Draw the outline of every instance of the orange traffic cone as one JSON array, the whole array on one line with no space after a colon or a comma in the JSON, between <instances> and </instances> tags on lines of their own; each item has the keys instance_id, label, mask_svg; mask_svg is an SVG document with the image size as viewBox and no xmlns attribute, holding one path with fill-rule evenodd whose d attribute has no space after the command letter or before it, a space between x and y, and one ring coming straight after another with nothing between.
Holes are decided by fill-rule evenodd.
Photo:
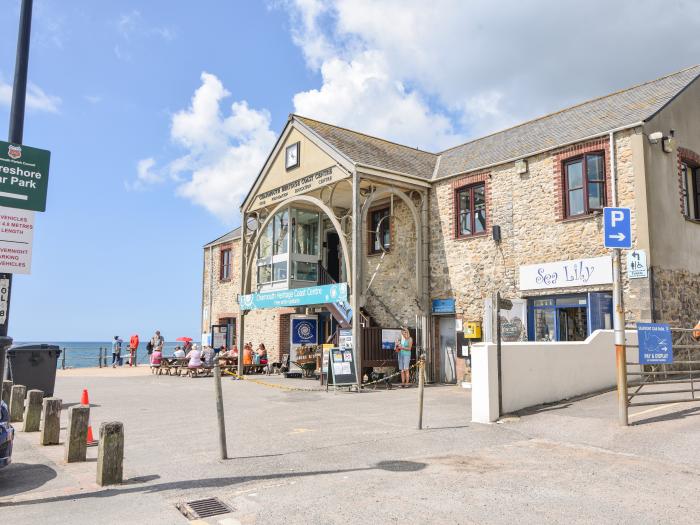
<instances>
[{"instance_id":1,"label":"orange traffic cone","mask_svg":"<svg viewBox=\"0 0 700 525\"><path fill-rule=\"evenodd\" d=\"M92 430L90 424L88 424L87 435L86 441L88 446L93 446L97 445L97 441L94 439ZM87 389L84 389L82 393L81 400L81 405L88 406L90 405L89 401L89 397Z\"/></svg>"}]
</instances>

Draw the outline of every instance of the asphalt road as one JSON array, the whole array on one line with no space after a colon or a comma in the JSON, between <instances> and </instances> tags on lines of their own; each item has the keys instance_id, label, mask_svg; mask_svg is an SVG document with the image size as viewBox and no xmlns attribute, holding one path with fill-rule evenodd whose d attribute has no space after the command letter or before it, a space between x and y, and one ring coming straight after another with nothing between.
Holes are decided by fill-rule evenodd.
<instances>
[{"instance_id":1,"label":"asphalt road","mask_svg":"<svg viewBox=\"0 0 700 525\"><path fill-rule=\"evenodd\" d=\"M437 386L426 389L425 430L417 431L417 389L367 392L361 394L291 391L227 379L223 381L230 460L219 460L212 378L162 377L112 370L99 372L67 373L58 378L57 394L66 405L79 402L82 388L89 388L93 429L106 420L124 421L126 438L125 467L126 484L102 489L95 484L95 448L88 449L89 462L67 465L62 462L63 447L37 447L38 435L18 433L13 465L0 471L0 517L4 523L112 523L187 524L175 507L177 502L216 496L233 508L232 513L209 519L205 523L319 523L699 523L700 511L697 443L700 439L700 403L653 410L631 419L636 423L627 429L617 426L615 393L536 409L491 426L470 423L470 392L457 387ZM308 387L316 383L273 378L269 382Z\"/></svg>"}]
</instances>

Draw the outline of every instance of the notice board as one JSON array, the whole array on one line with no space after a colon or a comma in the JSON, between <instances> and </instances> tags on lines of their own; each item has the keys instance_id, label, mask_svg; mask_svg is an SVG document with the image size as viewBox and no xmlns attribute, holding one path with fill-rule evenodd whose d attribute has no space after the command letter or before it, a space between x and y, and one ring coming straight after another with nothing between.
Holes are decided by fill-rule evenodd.
<instances>
[{"instance_id":1,"label":"notice board","mask_svg":"<svg viewBox=\"0 0 700 525\"><path fill-rule=\"evenodd\" d=\"M356 376L354 348L333 348L329 351L328 374L328 385L341 386L357 385L357 374Z\"/></svg>"}]
</instances>

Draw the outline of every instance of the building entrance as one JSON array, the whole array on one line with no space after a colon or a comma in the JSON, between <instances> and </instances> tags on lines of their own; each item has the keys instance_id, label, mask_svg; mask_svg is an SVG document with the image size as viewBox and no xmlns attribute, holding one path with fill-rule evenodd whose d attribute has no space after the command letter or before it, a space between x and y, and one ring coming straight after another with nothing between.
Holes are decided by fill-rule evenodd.
<instances>
[{"instance_id":1,"label":"building entrance","mask_svg":"<svg viewBox=\"0 0 700 525\"><path fill-rule=\"evenodd\" d=\"M439 316L437 326L437 339L439 351L440 369L440 382L445 383L456 383L457 378L456 369L456 326L455 317L449 316Z\"/></svg>"}]
</instances>

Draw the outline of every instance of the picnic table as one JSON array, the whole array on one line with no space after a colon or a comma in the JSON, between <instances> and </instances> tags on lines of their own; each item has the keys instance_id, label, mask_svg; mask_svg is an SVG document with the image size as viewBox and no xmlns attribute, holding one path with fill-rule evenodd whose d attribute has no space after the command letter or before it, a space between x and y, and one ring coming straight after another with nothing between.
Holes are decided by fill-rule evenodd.
<instances>
[{"instance_id":1,"label":"picnic table","mask_svg":"<svg viewBox=\"0 0 700 525\"><path fill-rule=\"evenodd\" d=\"M189 362L189 358L181 358L170 356L172 357L161 357L161 365L151 365L152 372L158 375L173 375L182 376L184 371L186 376L194 377L196 375L210 375L212 371L213 367L202 364L198 367L191 368L188 366Z\"/></svg>"}]
</instances>

